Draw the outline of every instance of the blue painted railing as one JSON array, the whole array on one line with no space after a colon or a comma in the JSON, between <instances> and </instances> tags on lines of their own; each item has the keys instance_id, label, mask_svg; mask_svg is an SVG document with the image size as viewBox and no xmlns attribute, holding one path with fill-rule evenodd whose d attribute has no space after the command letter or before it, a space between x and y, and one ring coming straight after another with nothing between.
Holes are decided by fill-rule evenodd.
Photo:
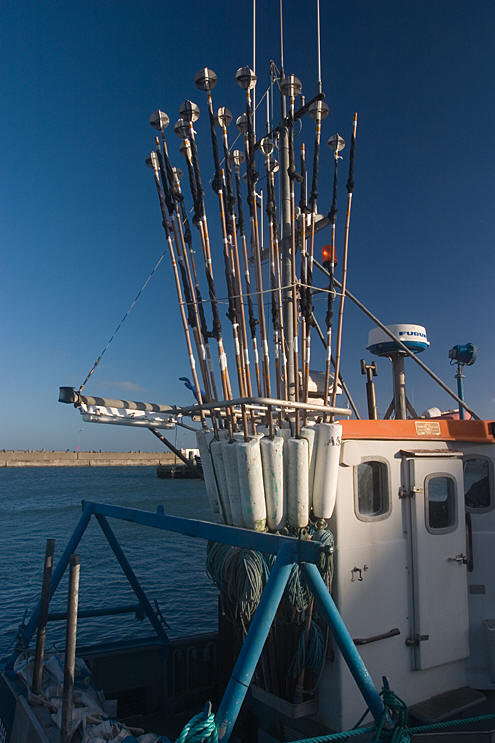
<instances>
[{"instance_id":1,"label":"blue painted railing","mask_svg":"<svg viewBox=\"0 0 495 743\"><path fill-rule=\"evenodd\" d=\"M155 513L136 509L83 501L81 517L53 573L50 596L54 594L67 567L71 556L75 551L92 517L95 517L131 586L141 607L165 647L170 643L163 623L151 605L108 522L111 518L182 534L276 555L276 559L216 715L218 740L224 743L228 741L246 694L294 564L301 564L306 578L320 609L369 709L377 724L383 719L384 709L381 698L360 656L317 567L322 556L329 548L316 541L253 531L225 525L167 515L160 506ZM28 646L38 625L39 604L21 633L19 646ZM10 660L12 666L20 650L16 649Z\"/></svg>"}]
</instances>

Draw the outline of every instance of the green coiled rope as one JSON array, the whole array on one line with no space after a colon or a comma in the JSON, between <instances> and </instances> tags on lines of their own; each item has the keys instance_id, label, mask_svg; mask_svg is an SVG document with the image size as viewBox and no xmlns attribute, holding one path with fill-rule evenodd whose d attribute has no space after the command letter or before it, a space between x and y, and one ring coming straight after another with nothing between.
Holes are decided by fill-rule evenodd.
<instances>
[{"instance_id":1,"label":"green coiled rope","mask_svg":"<svg viewBox=\"0 0 495 743\"><path fill-rule=\"evenodd\" d=\"M214 714L211 710L211 703L208 702L203 712L196 715L185 725L175 743L218 743L218 734L215 722Z\"/></svg>"}]
</instances>

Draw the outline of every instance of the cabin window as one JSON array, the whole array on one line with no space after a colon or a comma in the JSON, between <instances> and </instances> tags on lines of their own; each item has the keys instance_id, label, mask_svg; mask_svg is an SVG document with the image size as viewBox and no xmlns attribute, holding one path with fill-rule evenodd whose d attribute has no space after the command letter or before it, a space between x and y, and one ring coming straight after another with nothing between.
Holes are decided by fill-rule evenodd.
<instances>
[{"instance_id":1,"label":"cabin window","mask_svg":"<svg viewBox=\"0 0 495 743\"><path fill-rule=\"evenodd\" d=\"M425 482L426 511L427 519L427 527L430 532L442 532L449 531L455 527L456 523L456 488L454 479L446 475L435 475L427 478Z\"/></svg>"},{"instance_id":2,"label":"cabin window","mask_svg":"<svg viewBox=\"0 0 495 743\"><path fill-rule=\"evenodd\" d=\"M390 510L389 485L389 472L387 462L373 460L361 462L355 469L355 511L358 518L365 521L374 519L385 518L388 514Z\"/></svg>"},{"instance_id":3,"label":"cabin window","mask_svg":"<svg viewBox=\"0 0 495 743\"><path fill-rule=\"evenodd\" d=\"M474 511L482 511L487 510L491 507L492 501L491 491L492 487L492 483L490 460L484 457L479 456L477 457L467 457L464 461L464 485L465 503L466 507Z\"/></svg>"}]
</instances>

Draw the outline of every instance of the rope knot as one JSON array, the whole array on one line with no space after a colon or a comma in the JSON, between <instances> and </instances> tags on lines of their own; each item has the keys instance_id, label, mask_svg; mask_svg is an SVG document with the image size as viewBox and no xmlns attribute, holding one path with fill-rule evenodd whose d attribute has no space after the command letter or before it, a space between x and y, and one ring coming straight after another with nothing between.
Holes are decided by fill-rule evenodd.
<instances>
[{"instance_id":1,"label":"rope knot","mask_svg":"<svg viewBox=\"0 0 495 743\"><path fill-rule=\"evenodd\" d=\"M218 733L216 727L214 715L211 710L211 703L207 702L203 711L192 718L184 727L175 743L218 743Z\"/></svg>"}]
</instances>

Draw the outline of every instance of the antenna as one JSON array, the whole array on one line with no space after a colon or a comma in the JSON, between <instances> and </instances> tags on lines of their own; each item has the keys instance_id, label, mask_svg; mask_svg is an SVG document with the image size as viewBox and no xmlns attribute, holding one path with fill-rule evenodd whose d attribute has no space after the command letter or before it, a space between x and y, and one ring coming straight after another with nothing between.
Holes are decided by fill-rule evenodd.
<instances>
[{"instance_id":1,"label":"antenna","mask_svg":"<svg viewBox=\"0 0 495 743\"><path fill-rule=\"evenodd\" d=\"M316 0L317 8L317 48L318 82L318 93L322 93L322 86L321 63L321 35L320 12L320 1Z\"/></svg>"},{"instance_id":2,"label":"antenna","mask_svg":"<svg viewBox=\"0 0 495 743\"><path fill-rule=\"evenodd\" d=\"M254 74L256 74L256 0L253 0L253 65L252 69ZM256 141L256 91L254 87L252 95L253 107L253 126L254 138Z\"/></svg>"},{"instance_id":3,"label":"antenna","mask_svg":"<svg viewBox=\"0 0 495 743\"><path fill-rule=\"evenodd\" d=\"M281 63L281 74L284 69L284 47L283 24L283 0L280 0L279 4L280 10L280 37L281 57L280 55Z\"/></svg>"}]
</instances>

